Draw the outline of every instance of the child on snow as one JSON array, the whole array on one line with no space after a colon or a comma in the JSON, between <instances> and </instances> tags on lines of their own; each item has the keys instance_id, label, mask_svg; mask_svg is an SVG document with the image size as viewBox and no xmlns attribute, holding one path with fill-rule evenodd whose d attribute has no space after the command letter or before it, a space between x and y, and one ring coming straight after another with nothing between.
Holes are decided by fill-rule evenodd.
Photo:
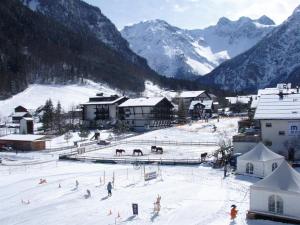
<instances>
[{"instance_id":1,"label":"child on snow","mask_svg":"<svg viewBox=\"0 0 300 225\"><path fill-rule=\"evenodd\" d=\"M112 185L110 181L107 185L108 196L112 196L112 191L111 193L112 187Z\"/></svg>"},{"instance_id":2,"label":"child on snow","mask_svg":"<svg viewBox=\"0 0 300 225\"><path fill-rule=\"evenodd\" d=\"M238 211L236 208L236 205L232 205L231 208L230 216L231 214L231 220L234 220L236 218Z\"/></svg>"}]
</instances>

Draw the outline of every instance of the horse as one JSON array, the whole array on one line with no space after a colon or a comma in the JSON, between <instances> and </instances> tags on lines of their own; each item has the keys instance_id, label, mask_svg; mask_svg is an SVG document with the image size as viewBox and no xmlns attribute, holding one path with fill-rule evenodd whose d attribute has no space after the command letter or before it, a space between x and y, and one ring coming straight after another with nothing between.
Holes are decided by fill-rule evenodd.
<instances>
[{"instance_id":1,"label":"horse","mask_svg":"<svg viewBox=\"0 0 300 225\"><path fill-rule=\"evenodd\" d=\"M125 150L121 149L116 149L116 155L119 155L117 154L122 155L122 153L125 153Z\"/></svg>"},{"instance_id":2,"label":"horse","mask_svg":"<svg viewBox=\"0 0 300 225\"><path fill-rule=\"evenodd\" d=\"M156 147L156 153L160 152L160 154L163 154L163 148L161 147Z\"/></svg>"},{"instance_id":3,"label":"horse","mask_svg":"<svg viewBox=\"0 0 300 225\"><path fill-rule=\"evenodd\" d=\"M155 152L154 151L156 152L156 146L151 146L151 152Z\"/></svg>"},{"instance_id":4,"label":"horse","mask_svg":"<svg viewBox=\"0 0 300 225\"><path fill-rule=\"evenodd\" d=\"M201 155L201 161L205 161L206 158L208 154L207 152L203 153Z\"/></svg>"},{"instance_id":5,"label":"horse","mask_svg":"<svg viewBox=\"0 0 300 225\"><path fill-rule=\"evenodd\" d=\"M143 156L143 154L142 150L138 149L134 149L133 151L133 155L135 155L136 152L138 155L139 157L139 155Z\"/></svg>"}]
</instances>

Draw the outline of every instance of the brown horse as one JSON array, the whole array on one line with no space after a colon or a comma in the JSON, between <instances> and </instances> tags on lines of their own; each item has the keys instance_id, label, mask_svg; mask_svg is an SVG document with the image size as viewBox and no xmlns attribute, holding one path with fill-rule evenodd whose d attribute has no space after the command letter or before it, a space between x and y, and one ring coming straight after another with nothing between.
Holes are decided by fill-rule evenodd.
<instances>
[{"instance_id":1,"label":"brown horse","mask_svg":"<svg viewBox=\"0 0 300 225\"><path fill-rule=\"evenodd\" d=\"M126 152L124 151L126 150L120 149L116 149L116 155L119 155L117 154L121 155Z\"/></svg>"},{"instance_id":2,"label":"brown horse","mask_svg":"<svg viewBox=\"0 0 300 225\"><path fill-rule=\"evenodd\" d=\"M207 152L203 153L201 155L201 160L202 162L205 161L206 158L208 154Z\"/></svg>"},{"instance_id":3,"label":"brown horse","mask_svg":"<svg viewBox=\"0 0 300 225\"><path fill-rule=\"evenodd\" d=\"M138 149L134 149L133 151L133 155L135 155L136 152L138 155L139 157L140 155L143 156L143 154L142 150Z\"/></svg>"}]
</instances>

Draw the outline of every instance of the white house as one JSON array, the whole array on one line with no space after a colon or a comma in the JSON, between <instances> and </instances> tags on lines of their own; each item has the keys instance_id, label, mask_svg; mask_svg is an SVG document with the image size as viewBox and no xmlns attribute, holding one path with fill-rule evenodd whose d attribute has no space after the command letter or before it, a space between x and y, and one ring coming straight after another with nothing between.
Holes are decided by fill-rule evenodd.
<instances>
[{"instance_id":1,"label":"white house","mask_svg":"<svg viewBox=\"0 0 300 225\"><path fill-rule=\"evenodd\" d=\"M261 131L261 138L264 143L272 150L279 154L286 156L290 160L296 159L300 159L300 153L299 144L298 140L300 136L300 94L286 94L281 93L277 95L261 95L260 99L258 103L254 118L255 119L260 121Z\"/></svg>"},{"instance_id":2,"label":"white house","mask_svg":"<svg viewBox=\"0 0 300 225\"><path fill-rule=\"evenodd\" d=\"M196 101L192 101L189 107L189 113L193 120L194 119L199 119L207 117L211 117L212 114L214 109L214 105L212 100L204 100L198 101L200 100L194 100Z\"/></svg>"},{"instance_id":3,"label":"white house","mask_svg":"<svg viewBox=\"0 0 300 225\"><path fill-rule=\"evenodd\" d=\"M284 157L275 153L266 147L263 143L259 143L250 151L237 158L237 173L239 174L243 174L262 178L267 176L273 172L284 160Z\"/></svg>"},{"instance_id":4,"label":"white house","mask_svg":"<svg viewBox=\"0 0 300 225\"><path fill-rule=\"evenodd\" d=\"M250 186L250 208L249 213L265 216L274 218L283 219L300 222L300 209L299 205L300 199L300 174L292 168L290 166L285 160L271 175L265 178Z\"/></svg>"},{"instance_id":5,"label":"white house","mask_svg":"<svg viewBox=\"0 0 300 225\"><path fill-rule=\"evenodd\" d=\"M83 120L89 122L113 122L117 120L118 118L118 114L119 110L118 108L119 104L120 104L124 102L129 98L124 97L120 97L116 95L108 96L104 96L101 94L99 94L95 97L93 97L89 98L89 102L82 104L82 110Z\"/></svg>"},{"instance_id":6,"label":"white house","mask_svg":"<svg viewBox=\"0 0 300 225\"><path fill-rule=\"evenodd\" d=\"M212 97L207 93L208 92L204 90L200 90L198 91L183 91L178 95L180 96L175 97L175 101L177 105L178 104L180 103L178 102L182 100L186 109L188 110L190 105L192 101L196 101L211 100Z\"/></svg>"},{"instance_id":7,"label":"white house","mask_svg":"<svg viewBox=\"0 0 300 225\"><path fill-rule=\"evenodd\" d=\"M171 125L171 121L173 117L173 110L172 112L173 107L172 103L166 98L162 97L156 97L154 98L142 98L130 99L119 105L120 111L120 118L125 121L128 126L136 130L140 131L162 127L166 127Z\"/></svg>"}]
</instances>

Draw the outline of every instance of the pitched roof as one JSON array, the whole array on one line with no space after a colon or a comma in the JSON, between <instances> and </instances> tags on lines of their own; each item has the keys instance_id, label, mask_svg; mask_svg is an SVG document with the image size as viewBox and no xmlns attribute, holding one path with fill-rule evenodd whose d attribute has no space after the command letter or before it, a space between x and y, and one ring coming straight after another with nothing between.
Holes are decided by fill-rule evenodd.
<instances>
[{"instance_id":1,"label":"pitched roof","mask_svg":"<svg viewBox=\"0 0 300 225\"><path fill-rule=\"evenodd\" d=\"M238 160L242 160L257 161L265 161L277 159L284 159L284 157L274 152L268 148L261 142L257 144L253 149L239 157L238 156Z\"/></svg>"},{"instance_id":2,"label":"pitched roof","mask_svg":"<svg viewBox=\"0 0 300 225\"><path fill-rule=\"evenodd\" d=\"M84 103L81 105L110 105L116 103L121 100L125 98L126 97L120 97L112 101L94 101L96 102L91 101L91 102Z\"/></svg>"},{"instance_id":3,"label":"pitched roof","mask_svg":"<svg viewBox=\"0 0 300 225\"><path fill-rule=\"evenodd\" d=\"M45 137L44 135L40 135L24 134L11 134L6 136L0 137L0 140L4 140L17 141L35 141L41 139Z\"/></svg>"},{"instance_id":4,"label":"pitched roof","mask_svg":"<svg viewBox=\"0 0 300 225\"><path fill-rule=\"evenodd\" d=\"M164 99L166 98L162 97L154 97L152 98L141 98L129 99L120 105L118 106L121 107L127 107L144 106L154 106L156 105Z\"/></svg>"},{"instance_id":5,"label":"pitched roof","mask_svg":"<svg viewBox=\"0 0 300 225\"><path fill-rule=\"evenodd\" d=\"M179 96L179 97L184 98L193 98L197 97L202 94L205 93L205 90L202 90L198 91L182 91Z\"/></svg>"},{"instance_id":6,"label":"pitched roof","mask_svg":"<svg viewBox=\"0 0 300 225\"><path fill-rule=\"evenodd\" d=\"M22 117L28 114L29 115L31 114L27 112L16 112L14 113L10 116L15 117Z\"/></svg>"},{"instance_id":7,"label":"pitched roof","mask_svg":"<svg viewBox=\"0 0 300 225\"><path fill-rule=\"evenodd\" d=\"M289 95L284 95L282 99L279 98L279 95L262 95L259 100L255 114L254 119L300 119L300 94L291 94Z\"/></svg>"},{"instance_id":8,"label":"pitched roof","mask_svg":"<svg viewBox=\"0 0 300 225\"><path fill-rule=\"evenodd\" d=\"M258 188L268 189L278 191L286 191L300 193L300 174L295 170L285 161L281 163L281 164L274 172L265 178L252 185L251 184L251 188L255 187Z\"/></svg>"}]
</instances>

